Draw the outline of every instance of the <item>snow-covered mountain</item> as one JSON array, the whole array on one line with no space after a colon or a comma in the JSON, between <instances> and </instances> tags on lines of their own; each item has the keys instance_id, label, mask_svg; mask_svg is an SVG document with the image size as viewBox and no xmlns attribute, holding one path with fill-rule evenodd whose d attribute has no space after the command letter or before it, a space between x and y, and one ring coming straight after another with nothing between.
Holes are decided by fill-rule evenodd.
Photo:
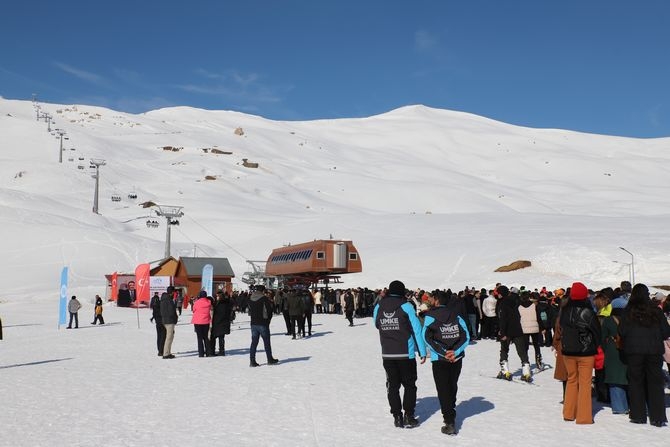
<instances>
[{"instance_id":1,"label":"snow-covered mountain","mask_svg":"<svg viewBox=\"0 0 670 447\"><path fill-rule=\"evenodd\" d=\"M136 264L163 258L165 247L165 223L139 204L145 202L183 206L184 216L172 230L172 255L227 256L239 281L249 261L266 259L272 248L331 236L355 241L363 262L363 273L343 277L346 286L381 287L398 278L412 288L490 286L499 281L516 285L559 287L580 279L593 288L617 284L629 276L629 264L634 261L636 281L654 285L669 284L670 258L667 235L670 189L666 169L670 161L670 138L645 140L578 133L564 130L522 128L463 113L412 105L370 118L295 122L275 121L231 111L208 111L179 106L136 115L90 106L35 103L0 99L0 215L3 236L0 251L3 260L1 300L39 297L57 290L62 266L69 265L71 291L96 294L104 288L104 275L116 271L133 271ZM99 216L92 212L94 188L89 159L105 159L100 169ZM494 273L495 268L520 259L531 260L533 267L509 273ZM63 162L59 164L60 138L52 129L63 129ZM49 124L36 116L48 112L56 123ZM159 220L159 229L146 227L148 218Z\"/></svg>"}]
</instances>

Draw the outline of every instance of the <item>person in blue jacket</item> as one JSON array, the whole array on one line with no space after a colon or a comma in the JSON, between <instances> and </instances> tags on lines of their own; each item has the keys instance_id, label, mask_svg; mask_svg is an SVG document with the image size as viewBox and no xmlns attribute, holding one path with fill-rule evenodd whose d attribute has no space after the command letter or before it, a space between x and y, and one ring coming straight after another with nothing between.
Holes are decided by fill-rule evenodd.
<instances>
[{"instance_id":1,"label":"person in blue jacket","mask_svg":"<svg viewBox=\"0 0 670 447\"><path fill-rule=\"evenodd\" d=\"M455 407L458 388L458 381L461 371L465 350L471 340L467 324L454 307L449 305L450 296L443 292L437 292L437 298L431 297L432 307L426 312L422 332L422 338L430 351L433 376L444 421L444 426L440 429L443 434L456 435L455 423L456 413Z\"/></svg>"},{"instance_id":2,"label":"person in blue jacket","mask_svg":"<svg viewBox=\"0 0 670 447\"><path fill-rule=\"evenodd\" d=\"M396 427L402 428L406 426L410 429L420 424L415 415L417 389L415 384L417 377L417 364L415 356L418 350L423 365L426 358L426 349L421 333L421 325L414 308L405 296L406 291L405 286L401 281L395 280L390 283L386 294L375 307L373 314L373 320L379 332L382 353L383 365L386 373L387 396L390 406L390 411L394 417L394 423ZM400 396L400 385L405 389L402 402Z\"/></svg>"}]
</instances>

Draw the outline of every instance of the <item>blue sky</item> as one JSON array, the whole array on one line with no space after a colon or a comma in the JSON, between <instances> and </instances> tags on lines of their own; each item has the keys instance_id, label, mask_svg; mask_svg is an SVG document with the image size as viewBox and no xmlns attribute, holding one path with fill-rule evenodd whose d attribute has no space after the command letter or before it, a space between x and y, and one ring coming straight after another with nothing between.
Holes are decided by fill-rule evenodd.
<instances>
[{"instance_id":1,"label":"blue sky","mask_svg":"<svg viewBox=\"0 0 670 447\"><path fill-rule=\"evenodd\" d=\"M36 0L4 2L0 16L0 96L12 99L30 99L35 92L42 102L90 104L135 113L168 106L184 105L214 110L234 110L280 120L303 120L369 116L412 104L469 112L522 126L558 128L604 134L643 137L670 136L670 2L666 0L458 0L327 0L241 0L234 1L118 0L113 2Z\"/></svg>"}]
</instances>

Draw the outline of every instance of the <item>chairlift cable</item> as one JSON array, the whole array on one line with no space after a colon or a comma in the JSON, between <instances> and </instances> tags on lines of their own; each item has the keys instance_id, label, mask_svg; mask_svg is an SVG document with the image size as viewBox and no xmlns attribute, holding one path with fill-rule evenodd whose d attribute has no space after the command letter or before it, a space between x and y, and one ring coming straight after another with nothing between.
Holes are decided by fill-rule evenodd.
<instances>
[{"instance_id":1,"label":"chairlift cable","mask_svg":"<svg viewBox=\"0 0 670 447\"><path fill-rule=\"evenodd\" d=\"M183 236L191 242L196 245L197 245L197 243L186 235L180 228L175 228L176 232L177 231ZM212 257L214 256L206 251L202 246L198 246L200 250L201 251L206 255L210 257Z\"/></svg>"},{"instance_id":2,"label":"chairlift cable","mask_svg":"<svg viewBox=\"0 0 670 447\"><path fill-rule=\"evenodd\" d=\"M240 252L213 233L207 228L198 222L191 216L187 214L184 216L187 217L200 227L206 232L217 240L223 244L239 256L245 261L249 258L245 256Z\"/></svg>"}]
</instances>

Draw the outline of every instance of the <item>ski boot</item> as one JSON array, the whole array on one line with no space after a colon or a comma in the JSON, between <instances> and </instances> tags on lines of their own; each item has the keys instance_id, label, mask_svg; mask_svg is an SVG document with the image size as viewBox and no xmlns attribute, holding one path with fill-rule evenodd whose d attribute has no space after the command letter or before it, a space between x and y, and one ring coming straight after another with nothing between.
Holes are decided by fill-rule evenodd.
<instances>
[{"instance_id":1,"label":"ski boot","mask_svg":"<svg viewBox=\"0 0 670 447\"><path fill-rule=\"evenodd\" d=\"M530 365L529 363L525 363L523 364L522 365L522 373L521 380L530 383L533 379L531 373Z\"/></svg>"},{"instance_id":2,"label":"ski boot","mask_svg":"<svg viewBox=\"0 0 670 447\"><path fill-rule=\"evenodd\" d=\"M538 371L542 371L545 369L546 365L543 363L541 354L536 357L536 363L538 370Z\"/></svg>"},{"instance_id":3,"label":"ski boot","mask_svg":"<svg viewBox=\"0 0 670 447\"><path fill-rule=\"evenodd\" d=\"M505 360L500 362L500 370L497 376L498 379L504 379L510 381L512 380L512 374L509 372L508 367L508 362Z\"/></svg>"}]
</instances>

